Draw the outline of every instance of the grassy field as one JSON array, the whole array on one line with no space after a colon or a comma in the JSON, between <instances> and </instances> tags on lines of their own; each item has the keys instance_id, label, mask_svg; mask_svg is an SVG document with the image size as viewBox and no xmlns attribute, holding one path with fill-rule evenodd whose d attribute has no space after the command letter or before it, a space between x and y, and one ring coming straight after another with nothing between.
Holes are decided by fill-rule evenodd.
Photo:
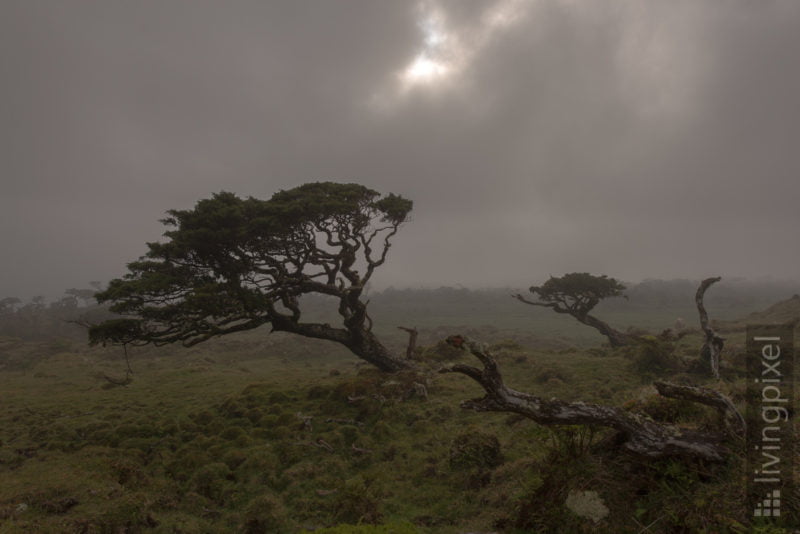
<instances>
[{"instance_id":1,"label":"grassy field","mask_svg":"<svg viewBox=\"0 0 800 534\"><path fill-rule=\"evenodd\" d=\"M132 349L133 382L116 388L100 375L123 377L125 365L121 349L90 348L75 342L23 342L8 338L0 340L0 353L7 365L0 373L0 533L17 532L252 532L401 533L534 532L770 532L750 525L743 503L743 467L740 451L733 449L728 462L719 466L673 460L648 462L596 446L608 432L586 427L546 428L515 415L475 413L459 409L460 401L482 395L478 385L460 374L381 375L333 344L258 331L216 340L194 348ZM607 350L592 331L554 314L500 316L475 312L466 319L450 315L394 314L376 309L375 317L392 347L402 348L403 337L395 324L420 326L424 343L431 344L445 335L463 332L491 343L509 386L541 396L623 406L690 426L714 426L715 415L701 406L658 399L649 383L654 376L636 369L637 352ZM648 314L607 314L604 318L617 325L662 330L679 316L693 318L690 310L661 309ZM731 369L724 383L715 385L741 403L745 380ZM701 343L696 333L680 340L674 355L691 358ZM448 362L454 354L429 350L424 357L430 371ZM728 360L735 361L744 346L742 333L730 333ZM594 513L566 503L583 495ZM413 384L426 385L426 399Z\"/></svg>"}]
</instances>

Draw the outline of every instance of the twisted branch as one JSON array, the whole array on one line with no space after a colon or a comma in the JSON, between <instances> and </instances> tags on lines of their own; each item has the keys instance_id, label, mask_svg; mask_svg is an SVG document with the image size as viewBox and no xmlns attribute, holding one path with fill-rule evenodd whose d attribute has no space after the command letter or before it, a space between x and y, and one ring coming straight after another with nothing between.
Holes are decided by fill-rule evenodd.
<instances>
[{"instance_id":1,"label":"twisted branch","mask_svg":"<svg viewBox=\"0 0 800 534\"><path fill-rule=\"evenodd\" d=\"M456 348L467 350L484 364L482 369L462 364L457 364L440 369L441 373L460 373L470 377L481 385L486 393L484 397L462 401L461 408L480 411L510 412L520 414L542 425L596 425L612 428L619 433L621 447L628 452L650 458L681 456L700 458L711 461L723 461L727 451L721 443L723 436L695 431L658 423L642 415L632 413L620 408L579 402L570 403L554 399L546 399L514 390L505 385L496 362L485 346L462 335L447 337L447 343ZM685 393L679 385L676 389L664 388L666 397L675 392Z\"/></svg>"}]
</instances>

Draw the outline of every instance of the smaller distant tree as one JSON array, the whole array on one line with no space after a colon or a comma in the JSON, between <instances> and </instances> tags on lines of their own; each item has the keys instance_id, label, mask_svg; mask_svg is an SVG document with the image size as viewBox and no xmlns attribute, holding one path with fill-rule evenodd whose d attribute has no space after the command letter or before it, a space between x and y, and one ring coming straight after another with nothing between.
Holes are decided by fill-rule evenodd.
<instances>
[{"instance_id":1,"label":"smaller distant tree","mask_svg":"<svg viewBox=\"0 0 800 534\"><path fill-rule=\"evenodd\" d=\"M39 312L45 309L46 301L44 296L38 295L40 296L34 296L31 301L27 306L31 306L34 311Z\"/></svg>"},{"instance_id":2,"label":"smaller distant tree","mask_svg":"<svg viewBox=\"0 0 800 534\"><path fill-rule=\"evenodd\" d=\"M84 307L91 305L95 302L94 296L100 289L86 289L70 288L65 291L65 295L66 294L77 299L81 300Z\"/></svg>"},{"instance_id":3,"label":"smaller distant tree","mask_svg":"<svg viewBox=\"0 0 800 534\"><path fill-rule=\"evenodd\" d=\"M631 336L616 330L606 323L590 314L590 313L601 300L608 298L622 296L625 286L618 281L605 275L596 276L588 273L569 273L559 277L551 277L543 286L533 286L528 289L537 299L532 301L518 293L512 296L519 301L530 305L550 308L555 312L570 315L583 324L594 328L609 340L610 346L615 347L624 346L631 342Z\"/></svg>"},{"instance_id":4,"label":"smaller distant tree","mask_svg":"<svg viewBox=\"0 0 800 534\"><path fill-rule=\"evenodd\" d=\"M78 307L78 299L74 296L70 295L62 298L49 304L49 309L56 312L71 311L75 311Z\"/></svg>"},{"instance_id":5,"label":"smaller distant tree","mask_svg":"<svg viewBox=\"0 0 800 534\"><path fill-rule=\"evenodd\" d=\"M6 297L1 299L0 300L0 314L13 314L16 310L16 306L22 303L20 299L16 297Z\"/></svg>"}]
</instances>

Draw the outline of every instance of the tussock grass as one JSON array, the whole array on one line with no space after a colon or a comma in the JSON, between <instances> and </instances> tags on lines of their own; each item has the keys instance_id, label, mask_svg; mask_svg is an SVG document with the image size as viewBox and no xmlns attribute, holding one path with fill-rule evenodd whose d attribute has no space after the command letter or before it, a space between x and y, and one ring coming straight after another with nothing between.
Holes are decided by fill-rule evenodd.
<instances>
[{"instance_id":1,"label":"tussock grass","mask_svg":"<svg viewBox=\"0 0 800 534\"><path fill-rule=\"evenodd\" d=\"M280 343L251 334L193 349L133 350L134 379L129 385L107 389L97 373L124 374L120 352L73 346L47 352L30 364L0 371L0 532L321 532L332 534L507 532L637 532L651 524L649 532L746 532L741 457L735 453L726 465L712 466L676 461L650 463L618 454L602 444L608 432L577 427L545 428L511 414L476 414L457 407L462 400L483 395L476 383L455 374L427 376L428 400L414 394L413 383L427 379L413 374L386 377L327 344L294 339ZM695 406L653 400L647 393L629 355L619 351L586 349L578 347L530 348L508 332L492 331L489 336L508 385L541 396L627 406L657 418L713 424L713 418ZM596 491L610 512L597 523L570 511L564 504L571 491ZM23 358L37 347L16 341L3 346ZM729 392L741 403L744 382L732 380ZM677 350L690 350L692 339L686 337Z\"/></svg>"}]
</instances>

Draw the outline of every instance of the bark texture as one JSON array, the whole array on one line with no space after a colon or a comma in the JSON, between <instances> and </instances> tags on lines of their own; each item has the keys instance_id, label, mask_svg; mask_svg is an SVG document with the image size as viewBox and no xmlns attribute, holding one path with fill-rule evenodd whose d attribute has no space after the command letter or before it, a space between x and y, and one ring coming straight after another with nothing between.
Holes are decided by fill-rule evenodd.
<instances>
[{"instance_id":1,"label":"bark texture","mask_svg":"<svg viewBox=\"0 0 800 534\"><path fill-rule=\"evenodd\" d=\"M374 365L384 372L394 372L414 368L413 363L398 357L390 352L371 331L364 328L354 327L349 329L341 328L335 328L327 324L311 323L301 323L286 319L288 320L272 320L273 331L286 331L308 337L327 340L336 342L346 347L358 357Z\"/></svg>"},{"instance_id":2,"label":"bark texture","mask_svg":"<svg viewBox=\"0 0 800 534\"><path fill-rule=\"evenodd\" d=\"M717 409L726 427L731 435L741 438L745 437L746 423L744 418L729 398L719 392L702 387L672 384L664 381L655 381L654 386L662 396L701 403Z\"/></svg>"}]
</instances>

